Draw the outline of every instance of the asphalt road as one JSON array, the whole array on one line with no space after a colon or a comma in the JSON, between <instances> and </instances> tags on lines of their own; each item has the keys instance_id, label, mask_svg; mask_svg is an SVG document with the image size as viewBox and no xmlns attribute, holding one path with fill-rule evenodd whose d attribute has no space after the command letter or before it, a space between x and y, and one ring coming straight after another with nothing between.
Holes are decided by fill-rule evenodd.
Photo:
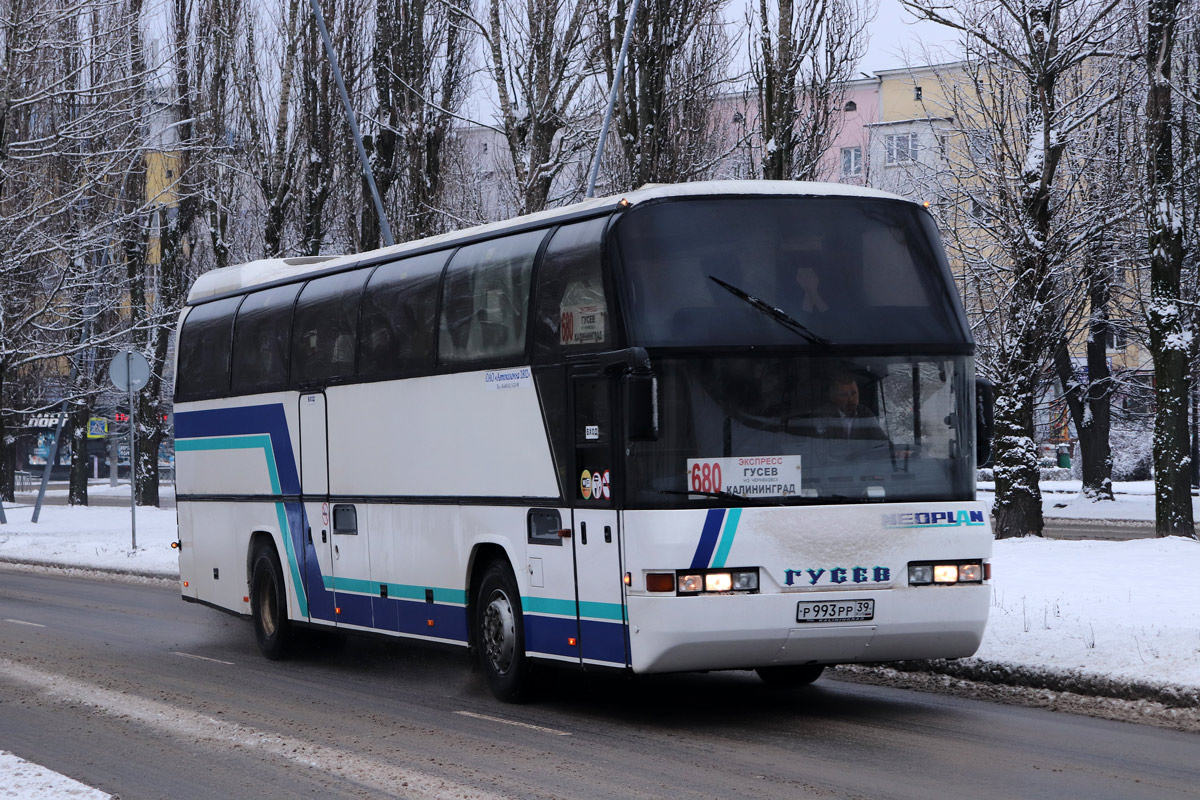
<instances>
[{"instance_id":1,"label":"asphalt road","mask_svg":"<svg viewBox=\"0 0 1200 800\"><path fill-rule=\"evenodd\" d=\"M175 589L0 570L0 747L127 800L142 798L316 797L698 798L1152 798L1193 797L1200 782L1200 736L1158 728L826 679L804 690L770 691L750 673L671 676L634 680L548 672L542 696L530 705L512 706L493 701L463 651L358 639L288 662L266 662L256 652L248 622L180 600Z\"/></svg>"}]
</instances>

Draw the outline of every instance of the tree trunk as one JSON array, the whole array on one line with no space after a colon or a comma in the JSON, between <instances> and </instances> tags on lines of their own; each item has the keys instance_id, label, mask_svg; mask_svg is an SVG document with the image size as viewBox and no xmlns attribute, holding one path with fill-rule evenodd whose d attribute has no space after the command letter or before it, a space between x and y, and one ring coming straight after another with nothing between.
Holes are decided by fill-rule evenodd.
<instances>
[{"instance_id":1,"label":"tree trunk","mask_svg":"<svg viewBox=\"0 0 1200 800\"><path fill-rule=\"evenodd\" d=\"M69 505L88 506L88 481L90 464L87 449L87 429L91 410L88 404L74 406L69 415L68 422L69 426L63 435L68 435L71 446L71 458L68 500Z\"/></svg>"},{"instance_id":2,"label":"tree trunk","mask_svg":"<svg viewBox=\"0 0 1200 800\"><path fill-rule=\"evenodd\" d=\"M1147 46L1149 81L1146 109L1146 132L1148 203L1147 213L1151 290L1147 313L1151 352L1154 358L1156 408L1154 442L1156 509L1156 532L1159 537L1178 535L1195 538L1190 485L1191 469L1187 425L1187 399L1189 395L1188 344L1192 334L1181 304L1181 272L1186 252L1178 202L1177 169L1174 156L1172 129L1173 119L1171 73L1171 57L1180 9L1179 0L1150 0L1148 13Z\"/></svg>"},{"instance_id":3,"label":"tree trunk","mask_svg":"<svg viewBox=\"0 0 1200 800\"><path fill-rule=\"evenodd\" d=\"M1042 536L1043 522L1037 453L1033 437L1032 399L1028 392L1022 393L1013 385L997 386L997 396L995 405L994 464L996 499L994 509L996 538L1007 538L1029 535Z\"/></svg>"},{"instance_id":4,"label":"tree trunk","mask_svg":"<svg viewBox=\"0 0 1200 800\"><path fill-rule=\"evenodd\" d=\"M3 412L4 404L4 367L0 364L0 500L11 503L15 501L15 471L16 449L15 435L10 435L7 426L7 418Z\"/></svg>"},{"instance_id":5,"label":"tree trunk","mask_svg":"<svg viewBox=\"0 0 1200 800\"><path fill-rule=\"evenodd\" d=\"M137 473L135 503L140 506L160 506L159 488L158 457L159 446L163 439L162 423L157 414L157 405L146 397L146 390L136 393L138 409L136 443L137 441Z\"/></svg>"},{"instance_id":6,"label":"tree trunk","mask_svg":"<svg viewBox=\"0 0 1200 800\"><path fill-rule=\"evenodd\" d=\"M1113 500L1111 447L1110 443L1112 380L1107 357L1107 343L1111 327L1108 315L1109 288L1104 269L1093 263L1089 265L1089 297L1091 312L1086 349L1087 376L1081 383L1077 380L1065 343L1056 351L1055 366L1079 441L1083 494L1091 500Z\"/></svg>"}]
</instances>

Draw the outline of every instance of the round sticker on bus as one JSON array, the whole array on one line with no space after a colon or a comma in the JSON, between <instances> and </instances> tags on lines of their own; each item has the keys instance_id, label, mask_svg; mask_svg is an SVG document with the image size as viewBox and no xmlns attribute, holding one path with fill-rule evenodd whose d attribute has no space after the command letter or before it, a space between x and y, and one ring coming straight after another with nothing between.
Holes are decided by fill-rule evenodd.
<instances>
[{"instance_id":1,"label":"round sticker on bus","mask_svg":"<svg viewBox=\"0 0 1200 800\"><path fill-rule=\"evenodd\" d=\"M610 470L605 470L601 476L600 491L598 494L598 500L601 493L604 500L610 499Z\"/></svg>"},{"instance_id":2,"label":"round sticker on bus","mask_svg":"<svg viewBox=\"0 0 1200 800\"><path fill-rule=\"evenodd\" d=\"M580 486L582 497L585 499L589 499L592 494L592 483L593 481L591 473L586 469L582 472Z\"/></svg>"}]
</instances>

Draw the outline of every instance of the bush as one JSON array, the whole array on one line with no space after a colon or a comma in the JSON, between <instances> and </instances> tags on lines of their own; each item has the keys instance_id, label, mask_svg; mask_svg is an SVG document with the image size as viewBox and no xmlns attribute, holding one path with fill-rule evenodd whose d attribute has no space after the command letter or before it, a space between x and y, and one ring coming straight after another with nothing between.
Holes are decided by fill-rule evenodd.
<instances>
[{"instance_id":1,"label":"bush","mask_svg":"<svg viewBox=\"0 0 1200 800\"><path fill-rule=\"evenodd\" d=\"M1152 479L1152 446L1153 434L1152 425L1123 426L1119 427L1114 425L1110 433L1110 443L1113 462L1112 479L1116 481L1144 481Z\"/></svg>"}]
</instances>

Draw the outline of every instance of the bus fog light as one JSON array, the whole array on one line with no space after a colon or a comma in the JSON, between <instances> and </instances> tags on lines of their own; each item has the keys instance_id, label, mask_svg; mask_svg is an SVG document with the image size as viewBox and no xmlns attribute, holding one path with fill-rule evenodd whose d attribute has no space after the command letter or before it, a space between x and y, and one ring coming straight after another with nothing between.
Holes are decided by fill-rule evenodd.
<instances>
[{"instance_id":1,"label":"bus fog light","mask_svg":"<svg viewBox=\"0 0 1200 800\"><path fill-rule=\"evenodd\" d=\"M958 566L958 582L981 582L983 574L982 564L963 564Z\"/></svg>"},{"instance_id":2,"label":"bus fog light","mask_svg":"<svg viewBox=\"0 0 1200 800\"><path fill-rule=\"evenodd\" d=\"M709 573L705 575L705 591L712 592L726 592L732 590L732 578L730 573Z\"/></svg>"},{"instance_id":3,"label":"bus fog light","mask_svg":"<svg viewBox=\"0 0 1200 800\"><path fill-rule=\"evenodd\" d=\"M930 565L909 565L909 583L912 585L924 585L932 583L933 577L933 567Z\"/></svg>"},{"instance_id":4,"label":"bus fog light","mask_svg":"<svg viewBox=\"0 0 1200 800\"><path fill-rule=\"evenodd\" d=\"M756 591L759 587L758 575L757 571L741 571L732 573L732 587L734 591Z\"/></svg>"},{"instance_id":5,"label":"bus fog light","mask_svg":"<svg viewBox=\"0 0 1200 800\"><path fill-rule=\"evenodd\" d=\"M935 565L933 568L933 575L934 583L955 583L958 579L958 565Z\"/></svg>"},{"instance_id":6,"label":"bus fog light","mask_svg":"<svg viewBox=\"0 0 1200 800\"><path fill-rule=\"evenodd\" d=\"M697 593L703 591L704 585L704 576L697 574L692 574L688 575L680 575L678 579L678 591L682 593Z\"/></svg>"}]
</instances>

